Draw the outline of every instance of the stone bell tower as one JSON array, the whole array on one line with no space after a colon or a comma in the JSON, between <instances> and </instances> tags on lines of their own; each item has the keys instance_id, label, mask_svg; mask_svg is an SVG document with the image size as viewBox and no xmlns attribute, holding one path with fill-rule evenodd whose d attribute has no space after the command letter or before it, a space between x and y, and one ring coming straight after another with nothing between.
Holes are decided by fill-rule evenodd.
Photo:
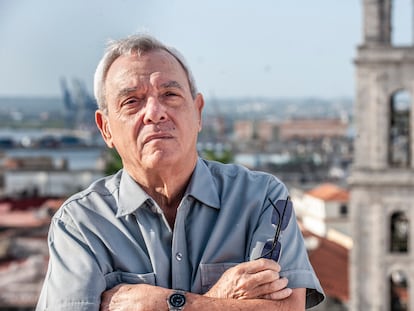
<instances>
[{"instance_id":1,"label":"stone bell tower","mask_svg":"<svg viewBox=\"0 0 414 311\"><path fill-rule=\"evenodd\" d=\"M403 46L395 46L392 41L393 6L397 0L362 0L364 25L363 42L358 48L355 61L356 67L356 88L355 121L356 126L355 153L353 168L349 182L351 190L351 215L354 244L350 263L351 295L350 310L359 311L414 310L414 122L413 112L414 76L414 48L411 44Z\"/></svg>"}]
</instances>

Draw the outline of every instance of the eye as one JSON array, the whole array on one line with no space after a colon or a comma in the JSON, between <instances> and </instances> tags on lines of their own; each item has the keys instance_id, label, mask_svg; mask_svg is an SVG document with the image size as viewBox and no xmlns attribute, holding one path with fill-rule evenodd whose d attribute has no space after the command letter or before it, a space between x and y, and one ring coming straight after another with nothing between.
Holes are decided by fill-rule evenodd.
<instances>
[{"instance_id":1,"label":"eye","mask_svg":"<svg viewBox=\"0 0 414 311\"><path fill-rule=\"evenodd\" d=\"M168 91L164 93L164 94L165 97L169 97L178 96L178 94L176 92Z\"/></svg>"},{"instance_id":2,"label":"eye","mask_svg":"<svg viewBox=\"0 0 414 311\"><path fill-rule=\"evenodd\" d=\"M135 105L139 104L140 100L138 98L134 97L130 98L129 98L125 100L121 103L121 106Z\"/></svg>"}]
</instances>

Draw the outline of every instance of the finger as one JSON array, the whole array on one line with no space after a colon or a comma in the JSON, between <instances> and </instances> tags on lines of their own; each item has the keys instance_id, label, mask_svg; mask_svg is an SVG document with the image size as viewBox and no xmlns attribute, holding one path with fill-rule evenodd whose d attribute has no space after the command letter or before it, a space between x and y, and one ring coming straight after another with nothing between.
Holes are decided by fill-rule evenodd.
<instances>
[{"instance_id":1,"label":"finger","mask_svg":"<svg viewBox=\"0 0 414 311\"><path fill-rule=\"evenodd\" d=\"M269 294L265 295L262 297L263 299L276 300L282 300L288 298L292 293L293 292L291 288L284 288L283 290Z\"/></svg>"},{"instance_id":2,"label":"finger","mask_svg":"<svg viewBox=\"0 0 414 311\"><path fill-rule=\"evenodd\" d=\"M272 283L279 279L280 265L273 261L266 259L260 259L260 260L242 263L235 266L229 269L224 273L213 287L207 292L207 296L210 296L220 298L240 298L244 297L257 298L258 294L253 294L249 293L256 288L268 283ZM265 294L272 291L267 292L257 291L261 294Z\"/></svg>"},{"instance_id":3,"label":"finger","mask_svg":"<svg viewBox=\"0 0 414 311\"><path fill-rule=\"evenodd\" d=\"M279 273L274 271L275 270L264 270L253 274L251 273L245 274L243 275L243 279L246 284L247 287L252 289L258 287L262 286L266 284L270 284L278 280L280 277Z\"/></svg>"},{"instance_id":4,"label":"finger","mask_svg":"<svg viewBox=\"0 0 414 311\"><path fill-rule=\"evenodd\" d=\"M269 259L261 258L259 259L242 263L235 267L239 267L243 272L252 273L256 273L265 270L272 270L276 272L280 272L281 268L279 264L275 261Z\"/></svg>"},{"instance_id":5,"label":"finger","mask_svg":"<svg viewBox=\"0 0 414 311\"><path fill-rule=\"evenodd\" d=\"M261 296L273 293L283 289L288 285L288 280L285 278L280 279L278 273L273 271L267 270L268 271L263 271L256 274L244 274L241 280L237 285L233 287L233 291L236 293L236 297L245 299L258 298Z\"/></svg>"},{"instance_id":6,"label":"finger","mask_svg":"<svg viewBox=\"0 0 414 311\"><path fill-rule=\"evenodd\" d=\"M278 278L280 279L276 280L270 284L271 285L265 287L262 291L267 290L269 291L264 294L269 294L273 293L278 292L286 288L287 288L288 283L288 279L286 278Z\"/></svg>"},{"instance_id":7,"label":"finger","mask_svg":"<svg viewBox=\"0 0 414 311\"><path fill-rule=\"evenodd\" d=\"M260 259L253 261L256 265L255 266L257 269L257 271L266 270L272 270L276 272L280 272L281 271L281 267L280 266L276 261L269 259L264 258L260 258Z\"/></svg>"},{"instance_id":8,"label":"finger","mask_svg":"<svg viewBox=\"0 0 414 311\"><path fill-rule=\"evenodd\" d=\"M277 282L280 277L279 273L273 270L261 270L257 273L236 271L237 275L236 280L232 286L233 290L237 295L239 297L256 298L260 295L266 294L286 287L287 283L286 279L280 282ZM260 289L262 286L271 287L269 290L265 291L263 289Z\"/></svg>"},{"instance_id":9,"label":"finger","mask_svg":"<svg viewBox=\"0 0 414 311\"><path fill-rule=\"evenodd\" d=\"M268 283L265 283L261 285L254 288L251 288L247 293L248 297L251 298L257 298L262 297L267 295L271 295L280 291L282 291L287 288L286 287L289 281L285 278L281 278Z\"/></svg>"}]
</instances>

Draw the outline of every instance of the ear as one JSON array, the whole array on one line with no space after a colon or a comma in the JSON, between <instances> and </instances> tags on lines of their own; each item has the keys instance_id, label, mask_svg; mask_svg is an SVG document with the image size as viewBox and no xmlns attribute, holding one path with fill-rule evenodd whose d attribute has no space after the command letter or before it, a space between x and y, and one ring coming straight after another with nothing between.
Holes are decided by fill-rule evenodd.
<instances>
[{"instance_id":1,"label":"ear","mask_svg":"<svg viewBox=\"0 0 414 311\"><path fill-rule=\"evenodd\" d=\"M195 101L196 108L198 111L199 128L199 132L201 131L202 127L202 112L204 105L204 101L203 97L201 93L199 93L196 98Z\"/></svg>"},{"instance_id":2,"label":"ear","mask_svg":"<svg viewBox=\"0 0 414 311\"><path fill-rule=\"evenodd\" d=\"M98 128L105 142L109 148L113 148L114 147L111 130L110 127L107 115L103 112L101 110L97 110L95 113L95 121Z\"/></svg>"}]
</instances>

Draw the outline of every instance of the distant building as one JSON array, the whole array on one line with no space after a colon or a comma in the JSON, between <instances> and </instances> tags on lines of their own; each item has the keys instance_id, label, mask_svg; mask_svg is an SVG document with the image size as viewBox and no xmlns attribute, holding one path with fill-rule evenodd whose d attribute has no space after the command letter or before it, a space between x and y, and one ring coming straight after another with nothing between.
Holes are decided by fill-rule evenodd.
<instances>
[{"instance_id":1,"label":"distant building","mask_svg":"<svg viewBox=\"0 0 414 311\"><path fill-rule=\"evenodd\" d=\"M279 126L279 139L283 141L291 139L310 139L344 137L348 135L349 128L349 124L345 121L340 119L321 119L294 119L281 122Z\"/></svg>"},{"instance_id":2,"label":"distant building","mask_svg":"<svg viewBox=\"0 0 414 311\"><path fill-rule=\"evenodd\" d=\"M414 47L413 42L405 46L396 46L393 41L394 37L392 31L397 20L395 13L400 2L391 0L362 0L364 21L363 42L358 48L356 58L356 83L355 122L357 134L355 142L355 153L353 167L349 181L351 192L351 216L354 245L350 262L351 272L351 311L367 310L400 311L414 310L414 237L413 233L414 215L414 120L413 116L414 74ZM410 8L408 15L413 12L413 2L409 1ZM412 29L412 20L408 30Z\"/></svg>"},{"instance_id":3,"label":"distant building","mask_svg":"<svg viewBox=\"0 0 414 311\"><path fill-rule=\"evenodd\" d=\"M254 138L255 136L255 121L253 120L238 120L234 122L234 127L233 132L234 130L234 136L235 140L250 140Z\"/></svg>"},{"instance_id":4,"label":"distant building","mask_svg":"<svg viewBox=\"0 0 414 311\"><path fill-rule=\"evenodd\" d=\"M95 160L94 166L84 169L71 169L67 160L62 158L54 159L49 156L30 156L30 148L25 156L16 157L6 156L0 157L0 195L5 196L25 197L38 196L67 196L80 190L85 188L95 180L103 176L103 166L99 158Z\"/></svg>"},{"instance_id":5,"label":"distant building","mask_svg":"<svg viewBox=\"0 0 414 311\"><path fill-rule=\"evenodd\" d=\"M332 240L314 234L302 227L302 233L304 237L310 261L317 275L326 295L325 301L311 310L315 311L344 311L348 309L350 299L349 288L349 259L350 249Z\"/></svg>"},{"instance_id":6,"label":"distant building","mask_svg":"<svg viewBox=\"0 0 414 311\"><path fill-rule=\"evenodd\" d=\"M94 181L103 176L103 173L98 171L64 171L42 170L33 171L23 170L7 171L3 172L4 190L3 188L3 193L8 195L27 196L35 195L46 196L67 196L83 189L90 185Z\"/></svg>"},{"instance_id":7,"label":"distant building","mask_svg":"<svg viewBox=\"0 0 414 311\"><path fill-rule=\"evenodd\" d=\"M304 238L310 261L319 279L327 297L325 301L314 309L316 311L343 311L348 310L350 300L349 281L349 257L353 244L350 234L350 221L348 212L349 192L345 189L330 183L324 183L306 191L295 188L290 190L292 200L294 203L296 215Z\"/></svg>"},{"instance_id":8,"label":"distant building","mask_svg":"<svg viewBox=\"0 0 414 311\"><path fill-rule=\"evenodd\" d=\"M338 118L332 119L333 118L325 119L321 118L313 119L292 119L283 121L263 120L239 120L234 122L234 134L236 140L248 140L257 139L265 142L278 141L285 141L293 139L306 140L329 138L336 138L347 137L349 134L349 125L347 121Z\"/></svg>"},{"instance_id":9,"label":"distant building","mask_svg":"<svg viewBox=\"0 0 414 311\"><path fill-rule=\"evenodd\" d=\"M318 186L304 193L302 197L297 199L294 203L297 203L297 215L301 220L306 229L320 236L326 237L331 230L337 231L349 237L351 236L350 228L349 203L349 192L346 190L334 184L326 183Z\"/></svg>"},{"instance_id":10,"label":"distant building","mask_svg":"<svg viewBox=\"0 0 414 311\"><path fill-rule=\"evenodd\" d=\"M62 203L64 199L54 199L35 197L37 198L13 199L8 198L0 200L0 310L14 310L25 311L34 310L42 285L46 271L48 260L47 234L51 218L53 214Z\"/></svg>"},{"instance_id":11,"label":"distant building","mask_svg":"<svg viewBox=\"0 0 414 311\"><path fill-rule=\"evenodd\" d=\"M85 188L95 180L103 176L104 159L99 148L93 148L81 147L77 149L72 149L69 147L61 147L58 154L55 148L49 148L42 150L38 149L34 149L34 155L31 154L32 148L21 149L20 155L11 156L4 154L0 155L0 196L18 196L22 197L39 196L66 196ZM41 151L50 155L40 155Z\"/></svg>"}]
</instances>

